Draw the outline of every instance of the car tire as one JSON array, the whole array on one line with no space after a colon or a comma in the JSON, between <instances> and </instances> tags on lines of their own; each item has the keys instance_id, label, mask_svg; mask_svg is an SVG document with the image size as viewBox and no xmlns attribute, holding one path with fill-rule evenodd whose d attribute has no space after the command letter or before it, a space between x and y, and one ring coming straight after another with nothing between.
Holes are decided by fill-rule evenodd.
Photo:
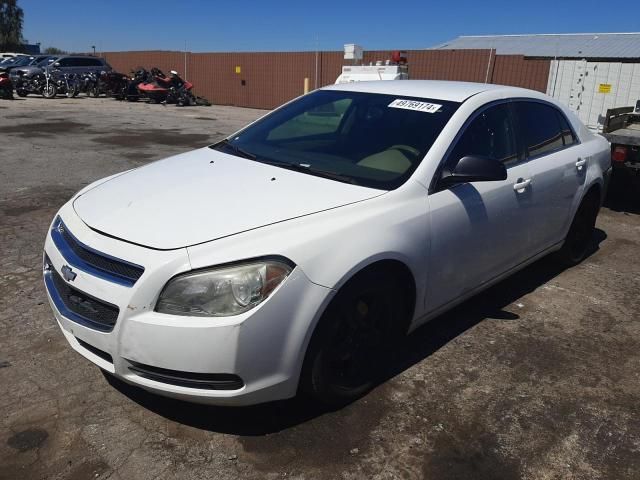
<instances>
[{"instance_id":1,"label":"car tire","mask_svg":"<svg viewBox=\"0 0 640 480\"><path fill-rule=\"evenodd\" d=\"M562 247L557 255L560 261L565 265L569 267L577 265L587 256L592 241L595 228L596 219L599 211L600 203L599 196L596 191L592 191L583 199L577 210L569 230Z\"/></svg>"},{"instance_id":2,"label":"car tire","mask_svg":"<svg viewBox=\"0 0 640 480\"><path fill-rule=\"evenodd\" d=\"M16 90L16 93L18 96L23 98L28 96L29 92L25 90L23 90L19 89L21 90Z\"/></svg>"},{"instance_id":3,"label":"car tire","mask_svg":"<svg viewBox=\"0 0 640 480\"><path fill-rule=\"evenodd\" d=\"M338 407L348 404L366 394L376 383L392 355L397 342L406 332L407 309L405 297L398 282L384 271L365 271L344 286L332 301L320 320L310 342L302 369L300 384L300 391L325 406Z\"/></svg>"}]
</instances>

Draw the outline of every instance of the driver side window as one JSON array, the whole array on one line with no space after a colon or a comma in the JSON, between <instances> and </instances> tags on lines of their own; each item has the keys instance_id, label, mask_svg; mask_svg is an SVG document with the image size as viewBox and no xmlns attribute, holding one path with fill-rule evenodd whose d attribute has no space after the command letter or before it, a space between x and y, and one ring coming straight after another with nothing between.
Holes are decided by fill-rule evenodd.
<instances>
[{"instance_id":1,"label":"driver side window","mask_svg":"<svg viewBox=\"0 0 640 480\"><path fill-rule=\"evenodd\" d=\"M505 163L516 161L518 157L517 148L508 104L503 103L488 108L478 114L466 128L449 156L449 162L456 162L466 156L482 156L492 158Z\"/></svg>"}]
</instances>

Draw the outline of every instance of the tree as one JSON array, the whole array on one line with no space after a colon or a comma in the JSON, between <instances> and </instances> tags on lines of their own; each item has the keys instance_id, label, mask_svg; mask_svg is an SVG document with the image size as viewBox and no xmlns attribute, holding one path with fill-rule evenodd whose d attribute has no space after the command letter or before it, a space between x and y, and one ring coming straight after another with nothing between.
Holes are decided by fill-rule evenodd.
<instances>
[{"instance_id":1,"label":"tree","mask_svg":"<svg viewBox=\"0 0 640 480\"><path fill-rule=\"evenodd\" d=\"M17 0L0 0L0 51L15 50L21 49L23 42L22 34L23 20L23 10L17 4Z\"/></svg>"},{"instance_id":2,"label":"tree","mask_svg":"<svg viewBox=\"0 0 640 480\"><path fill-rule=\"evenodd\" d=\"M58 55L68 53L56 47L47 47L44 51L43 53L45 54L52 55Z\"/></svg>"}]
</instances>

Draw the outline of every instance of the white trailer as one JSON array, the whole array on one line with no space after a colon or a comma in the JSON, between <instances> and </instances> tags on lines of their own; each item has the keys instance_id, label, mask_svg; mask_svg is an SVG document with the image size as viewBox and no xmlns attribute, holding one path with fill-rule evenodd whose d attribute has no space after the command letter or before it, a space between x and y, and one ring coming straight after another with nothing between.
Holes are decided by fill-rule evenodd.
<instances>
[{"instance_id":1,"label":"white trailer","mask_svg":"<svg viewBox=\"0 0 640 480\"><path fill-rule=\"evenodd\" d=\"M342 71L335 83L339 84L363 81L390 80L407 80L409 77L406 53L398 51L393 53L392 58L385 61L377 60L375 64L363 65L357 64L363 60L364 52L361 46L354 44L344 44L344 59L352 61L353 65L346 65L342 67Z\"/></svg>"},{"instance_id":2,"label":"white trailer","mask_svg":"<svg viewBox=\"0 0 640 480\"><path fill-rule=\"evenodd\" d=\"M364 81L387 80L405 80L409 78L407 65L368 65L366 66L343 66L341 75L337 79L335 83L337 84Z\"/></svg>"}]
</instances>

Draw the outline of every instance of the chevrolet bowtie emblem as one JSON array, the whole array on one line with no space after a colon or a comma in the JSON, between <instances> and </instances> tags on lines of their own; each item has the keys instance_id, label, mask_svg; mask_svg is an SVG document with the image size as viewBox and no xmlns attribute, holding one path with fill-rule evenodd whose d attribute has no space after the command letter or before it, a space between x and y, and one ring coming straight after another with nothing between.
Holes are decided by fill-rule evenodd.
<instances>
[{"instance_id":1,"label":"chevrolet bowtie emblem","mask_svg":"<svg viewBox=\"0 0 640 480\"><path fill-rule=\"evenodd\" d=\"M69 266L65 265L61 268L61 272L64 279L70 282L74 280L76 280L75 279L77 275Z\"/></svg>"}]
</instances>

